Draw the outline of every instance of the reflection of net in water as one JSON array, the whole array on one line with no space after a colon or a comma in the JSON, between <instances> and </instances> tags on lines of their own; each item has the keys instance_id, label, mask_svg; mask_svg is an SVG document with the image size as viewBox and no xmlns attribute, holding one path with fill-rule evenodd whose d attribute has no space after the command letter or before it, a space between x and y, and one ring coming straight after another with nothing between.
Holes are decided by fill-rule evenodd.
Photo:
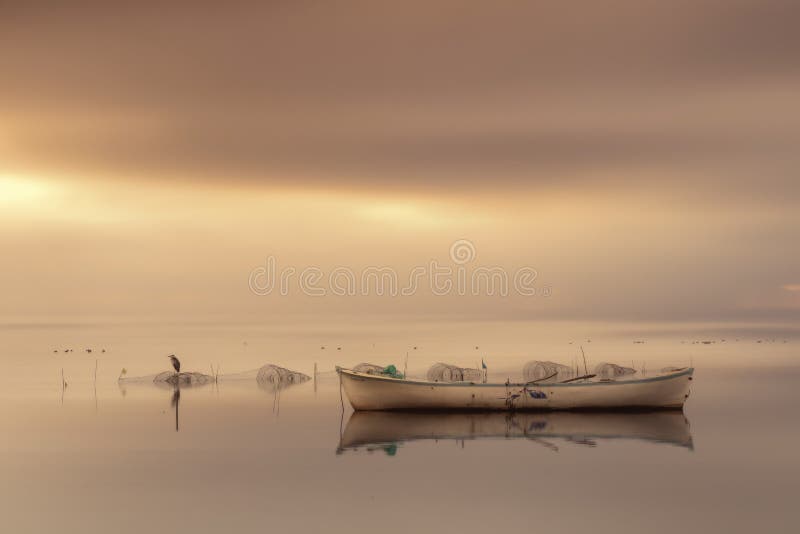
<instances>
[{"instance_id":1,"label":"reflection of net in water","mask_svg":"<svg viewBox=\"0 0 800 534\"><path fill-rule=\"evenodd\" d=\"M189 387L209 384L214 382L214 378L212 376L196 372L185 372L177 373L166 371L156 375L152 381L157 384L161 383L173 386Z\"/></svg>"},{"instance_id":2,"label":"reflection of net in water","mask_svg":"<svg viewBox=\"0 0 800 534\"><path fill-rule=\"evenodd\" d=\"M523 369L524 382L538 381L555 382L571 378L575 376L575 370L568 366L549 361L531 361L526 363Z\"/></svg>"},{"instance_id":3,"label":"reflection of net in water","mask_svg":"<svg viewBox=\"0 0 800 534\"><path fill-rule=\"evenodd\" d=\"M214 377L202 373L194 372L186 372L176 373L172 371L166 371L153 375L149 375L137 377L120 377L117 382L121 385L135 385L152 384L163 387L186 387L201 386L214 383Z\"/></svg>"},{"instance_id":4,"label":"reflection of net in water","mask_svg":"<svg viewBox=\"0 0 800 534\"><path fill-rule=\"evenodd\" d=\"M478 369L468 368L464 368L439 362L435 364L428 370L427 377L428 381L438 382L481 381L483 377L482 371Z\"/></svg>"}]
</instances>

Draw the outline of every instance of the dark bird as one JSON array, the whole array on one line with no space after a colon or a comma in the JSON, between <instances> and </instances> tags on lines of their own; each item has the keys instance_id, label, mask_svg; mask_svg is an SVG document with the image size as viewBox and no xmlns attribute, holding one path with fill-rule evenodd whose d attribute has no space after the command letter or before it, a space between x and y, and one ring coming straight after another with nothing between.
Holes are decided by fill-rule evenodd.
<instances>
[{"instance_id":1,"label":"dark bird","mask_svg":"<svg viewBox=\"0 0 800 534\"><path fill-rule=\"evenodd\" d=\"M107 351L104 349L102 349L101 352L104 353Z\"/></svg>"},{"instance_id":2,"label":"dark bird","mask_svg":"<svg viewBox=\"0 0 800 534\"><path fill-rule=\"evenodd\" d=\"M86 348L88 349L85 349L87 353L92 353L92 349Z\"/></svg>"},{"instance_id":3,"label":"dark bird","mask_svg":"<svg viewBox=\"0 0 800 534\"><path fill-rule=\"evenodd\" d=\"M180 369L181 365L179 359L174 355L169 355L168 358L170 358L172 365L177 373L180 373Z\"/></svg>"},{"instance_id":4,"label":"dark bird","mask_svg":"<svg viewBox=\"0 0 800 534\"><path fill-rule=\"evenodd\" d=\"M337 347L337 350L341 350L343 348L341 347Z\"/></svg>"}]
</instances>

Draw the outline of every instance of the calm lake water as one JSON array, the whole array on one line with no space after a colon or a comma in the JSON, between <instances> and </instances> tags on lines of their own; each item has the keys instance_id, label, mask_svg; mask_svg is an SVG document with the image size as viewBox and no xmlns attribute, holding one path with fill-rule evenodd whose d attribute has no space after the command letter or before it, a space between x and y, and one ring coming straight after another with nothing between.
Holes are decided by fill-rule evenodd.
<instances>
[{"instance_id":1,"label":"calm lake water","mask_svg":"<svg viewBox=\"0 0 800 534\"><path fill-rule=\"evenodd\" d=\"M252 532L268 530L290 532L470 532L528 530L615 532L792 532L794 505L800 492L800 427L798 419L800 368L787 365L725 367L698 364L693 389L684 413L628 414L353 414L345 398L343 412L338 382L326 360L319 379L275 392L261 389L252 381L222 380L218 385L182 389L176 403L173 391L148 384L116 384L121 365L147 367L131 353L111 350L104 356L53 353L45 342L24 344L37 336L6 332L22 357L8 364L17 378L6 377L0 396L0 515L6 532ZM246 368L261 356L222 359L223 366ZM146 369L155 372L168 368L159 347L152 347L162 367ZM58 384L62 366L70 383L63 393ZM663 353L664 348L635 347L640 354ZM96 388L93 379L95 359L100 369ZM506 373L494 366L494 379ZM309 371L307 359L299 370Z\"/></svg>"}]
</instances>

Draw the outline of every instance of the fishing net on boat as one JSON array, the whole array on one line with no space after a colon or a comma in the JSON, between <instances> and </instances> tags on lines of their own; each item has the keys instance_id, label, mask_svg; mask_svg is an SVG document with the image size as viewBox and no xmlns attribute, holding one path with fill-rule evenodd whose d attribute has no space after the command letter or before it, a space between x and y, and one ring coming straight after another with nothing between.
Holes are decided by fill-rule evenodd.
<instances>
[{"instance_id":1,"label":"fishing net on boat","mask_svg":"<svg viewBox=\"0 0 800 534\"><path fill-rule=\"evenodd\" d=\"M597 365L594 370L594 374L601 378L610 379L635 374L636 370L632 368L620 366L616 364L603 362Z\"/></svg>"},{"instance_id":2,"label":"fishing net on boat","mask_svg":"<svg viewBox=\"0 0 800 534\"><path fill-rule=\"evenodd\" d=\"M381 375L385 367L378 365L364 362L366 363L361 363L353 367L353 371L373 375Z\"/></svg>"},{"instance_id":3,"label":"fishing net on boat","mask_svg":"<svg viewBox=\"0 0 800 534\"><path fill-rule=\"evenodd\" d=\"M398 371L395 365L391 364L382 370L381 375L386 376L393 378L399 379L403 379L404 375Z\"/></svg>"},{"instance_id":4,"label":"fishing net on boat","mask_svg":"<svg viewBox=\"0 0 800 534\"><path fill-rule=\"evenodd\" d=\"M258 371L256 378L257 383L263 387L275 388L293 384L298 384L310 380L310 377L306 374L291 370L272 364L268 364L261 367Z\"/></svg>"},{"instance_id":5,"label":"fishing net on boat","mask_svg":"<svg viewBox=\"0 0 800 534\"><path fill-rule=\"evenodd\" d=\"M549 361L528 361L523 368L523 377L526 382L536 381L555 382L565 380L575 376L575 370L568 366Z\"/></svg>"},{"instance_id":6,"label":"fishing net on boat","mask_svg":"<svg viewBox=\"0 0 800 534\"><path fill-rule=\"evenodd\" d=\"M382 366L369 363L360 363L353 368L353 371L372 375L385 376L401 379L404 378L404 374L398 371L395 365L391 364L387 366Z\"/></svg>"},{"instance_id":7,"label":"fishing net on boat","mask_svg":"<svg viewBox=\"0 0 800 534\"><path fill-rule=\"evenodd\" d=\"M468 368L464 368L453 365L442 363L436 363L427 371L427 380L437 382L449 382L470 381L477 382L482 380L483 374L480 369Z\"/></svg>"},{"instance_id":8,"label":"fishing net on boat","mask_svg":"<svg viewBox=\"0 0 800 534\"><path fill-rule=\"evenodd\" d=\"M214 377L202 373L194 372L184 372L178 373L166 371L153 376L153 382L158 385L180 386L185 387L197 386L209 384L214 382Z\"/></svg>"}]
</instances>

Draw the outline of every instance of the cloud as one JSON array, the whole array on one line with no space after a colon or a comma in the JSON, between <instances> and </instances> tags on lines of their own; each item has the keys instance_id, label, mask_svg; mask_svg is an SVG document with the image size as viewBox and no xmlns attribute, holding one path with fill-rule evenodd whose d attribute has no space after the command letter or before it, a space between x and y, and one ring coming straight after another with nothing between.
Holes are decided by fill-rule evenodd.
<instances>
[{"instance_id":1,"label":"cloud","mask_svg":"<svg viewBox=\"0 0 800 534\"><path fill-rule=\"evenodd\" d=\"M800 261L796 251L800 123L800 55L800 3L774 0L467 2L194 2L167 6L136 2L74 2L49 6L34 2L3 5L0 25L0 174L41 180L63 192L58 202L32 200L17 182L3 189L16 208L1 213L0 237L8 250L6 310L72 308L90 283L102 285L85 309L122 306L120 294L139 310L175 301L193 311L196 295L206 295L209 307L236 310L252 304L233 293L252 265L274 249L303 261L392 262L394 254L424 261L461 235L481 243L481 254L508 264L532 264L558 291L554 298L530 308L474 301L472 312L501 317L745 318L794 318L792 281ZM431 305L449 314L470 306L438 300ZM49 260L55 254L71 268L62 274ZM34 275L52 286L25 284ZM206 269L186 274L185 265Z\"/></svg>"},{"instance_id":2,"label":"cloud","mask_svg":"<svg viewBox=\"0 0 800 534\"><path fill-rule=\"evenodd\" d=\"M800 90L800 36L791 23L800 13L796 1L617 2L600 5L567 2L427 3L390 4L354 2L342 5L283 3L192 4L192 10L85 2L43 11L24 5L9 8L0 25L4 82L0 88L0 111L6 142L0 145L6 164L64 174L223 182L234 180L270 186L319 186L339 188L484 189L486 185L523 188L558 184L636 185L659 179L746 198L780 188L770 200L798 197L794 178L800 162L791 140L800 134L795 94Z\"/></svg>"}]
</instances>

